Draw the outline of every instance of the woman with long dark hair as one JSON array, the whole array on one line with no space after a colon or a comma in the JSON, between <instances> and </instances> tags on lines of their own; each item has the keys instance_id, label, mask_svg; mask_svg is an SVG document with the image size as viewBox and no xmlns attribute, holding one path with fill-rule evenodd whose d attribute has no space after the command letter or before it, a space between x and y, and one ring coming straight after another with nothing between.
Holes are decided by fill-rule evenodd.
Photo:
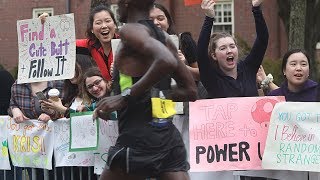
<instances>
[{"instance_id":1,"label":"woman with long dark hair","mask_svg":"<svg viewBox=\"0 0 320 180\"><path fill-rule=\"evenodd\" d=\"M90 13L86 31L87 39L77 40L76 43L77 49L77 53L83 54L87 54L93 57L97 65L103 76L107 80L111 80L112 76L111 70L111 66L113 66L113 54L111 46L111 40L118 37L117 33L116 35L117 26L113 12L107 7L103 5L99 5L92 9Z\"/></svg>"},{"instance_id":2,"label":"woman with long dark hair","mask_svg":"<svg viewBox=\"0 0 320 180\"><path fill-rule=\"evenodd\" d=\"M76 47L77 54L82 54L92 56L102 74L105 79L110 80L112 79L112 75L111 71L113 64L113 54L111 46L111 40L118 37L117 33L116 35L117 26L113 12L105 5L98 5L92 9L90 13L89 18L87 25L86 33L87 39L80 39L76 40ZM42 23L44 23L48 14L44 12L39 18L41 19Z\"/></svg>"}]
</instances>

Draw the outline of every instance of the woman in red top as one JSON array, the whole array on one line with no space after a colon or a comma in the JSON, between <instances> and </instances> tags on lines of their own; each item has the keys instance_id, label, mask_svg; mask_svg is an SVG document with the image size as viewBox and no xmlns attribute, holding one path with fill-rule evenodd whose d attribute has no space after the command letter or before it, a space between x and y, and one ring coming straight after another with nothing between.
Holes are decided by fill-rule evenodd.
<instances>
[{"instance_id":1,"label":"woman in red top","mask_svg":"<svg viewBox=\"0 0 320 180\"><path fill-rule=\"evenodd\" d=\"M111 80L112 76L111 70L113 65L113 56L111 46L111 39L119 37L116 33L117 27L114 15L112 11L107 7L103 5L99 5L92 9L90 13L89 19L86 32L87 39L80 39L76 40L77 54L83 54L92 56L95 61L101 72L103 77L107 80ZM42 23L44 23L49 13L43 13L39 18L41 19Z\"/></svg>"},{"instance_id":2,"label":"woman in red top","mask_svg":"<svg viewBox=\"0 0 320 180\"><path fill-rule=\"evenodd\" d=\"M111 74L111 67L113 64L113 58L111 46L111 39L119 37L115 34L117 27L114 15L111 10L107 7L103 5L99 5L93 9L90 13L89 20L87 26L86 34L88 39L80 39L76 41L77 51L78 54L87 54L93 57L103 76L107 80L111 80L112 75Z\"/></svg>"}]
</instances>

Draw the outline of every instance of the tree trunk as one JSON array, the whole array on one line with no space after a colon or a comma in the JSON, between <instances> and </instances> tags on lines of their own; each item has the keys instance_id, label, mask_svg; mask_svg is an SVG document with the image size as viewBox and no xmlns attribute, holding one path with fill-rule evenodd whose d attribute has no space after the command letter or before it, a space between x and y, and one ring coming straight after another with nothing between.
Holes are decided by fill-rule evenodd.
<instances>
[{"instance_id":1,"label":"tree trunk","mask_svg":"<svg viewBox=\"0 0 320 180\"><path fill-rule=\"evenodd\" d=\"M279 15L282 20L285 27L287 37L289 40L289 27L290 19L289 21L290 17L290 8L287 7L290 7L290 1L288 0L278 0L277 3L278 3L279 11Z\"/></svg>"},{"instance_id":2,"label":"tree trunk","mask_svg":"<svg viewBox=\"0 0 320 180\"><path fill-rule=\"evenodd\" d=\"M315 58L315 50L317 42L320 42L320 15L319 11L320 7L320 1L318 0L307 0L306 18L305 35L305 49L308 53L311 61L310 70L310 74L312 79L319 81L320 78L319 78L318 74L320 74L319 69L320 68L319 63Z\"/></svg>"},{"instance_id":3,"label":"tree trunk","mask_svg":"<svg viewBox=\"0 0 320 180\"><path fill-rule=\"evenodd\" d=\"M320 79L317 75L320 74L320 67L319 62L316 61L315 56L315 49L317 42L320 42L320 15L319 11L320 7L320 0L277 0L279 8L279 15L283 21L288 36L289 42L289 48L301 48L306 50L309 56L311 61L310 66L310 74L312 79L319 81ZM300 26L304 28L304 32L299 29L298 33L304 33L304 40L304 44L302 44L303 41L299 40L295 34L291 35L289 31L291 30L296 30L296 26ZM304 20L295 20L297 24L291 24L291 17L296 18L295 16L302 18L303 16ZM305 10L302 15L300 11L305 9L298 4L299 3L305 5L306 12ZM300 45L296 45L291 41L301 41ZM302 8L297 10L292 7L294 6L300 6L297 8ZM297 3L298 5L291 5L291 3ZM291 26L295 26L294 29L291 28ZM291 6L291 9L287 8Z\"/></svg>"},{"instance_id":4,"label":"tree trunk","mask_svg":"<svg viewBox=\"0 0 320 180\"><path fill-rule=\"evenodd\" d=\"M91 9L101 4L106 5L108 7L110 7L110 2L111 4L110 0L91 0Z\"/></svg>"},{"instance_id":5,"label":"tree trunk","mask_svg":"<svg viewBox=\"0 0 320 180\"><path fill-rule=\"evenodd\" d=\"M289 49L300 48L302 48L303 50L305 43L305 30L306 10L306 0L290 0L290 11L289 40Z\"/></svg>"}]
</instances>

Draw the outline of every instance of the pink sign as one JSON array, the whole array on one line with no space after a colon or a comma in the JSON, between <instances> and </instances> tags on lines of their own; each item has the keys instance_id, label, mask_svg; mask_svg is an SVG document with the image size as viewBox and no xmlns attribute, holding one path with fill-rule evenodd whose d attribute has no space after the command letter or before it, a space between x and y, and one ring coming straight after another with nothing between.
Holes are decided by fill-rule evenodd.
<instances>
[{"instance_id":1,"label":"pink sign","mask_svg":"<svg viewBox=\"0 0 320 180\"><path fill-rule=\"evenodd\" d=\"M190 163L191 167L190 171L195 172L220 171L225 170L252 170L261 169L261 161L266 140L270 118L273 108L277 102L285 101L285 97L245 97L241 98L229 98L202 100L190 103L190 123L189 127L190 137Z\"/></svg>"}]
</instances>

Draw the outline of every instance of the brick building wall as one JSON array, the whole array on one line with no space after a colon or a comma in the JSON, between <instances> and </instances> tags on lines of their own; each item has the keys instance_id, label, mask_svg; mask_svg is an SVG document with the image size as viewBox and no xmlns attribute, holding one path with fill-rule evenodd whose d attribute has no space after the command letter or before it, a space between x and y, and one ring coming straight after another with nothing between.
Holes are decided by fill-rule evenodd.
<instances>
[{"instance_id":1,"label":"brick building wall","mask_svg":"<svg viewBox=\"0 0 320 180\"><path fill-rule=\"evenodd\" d=\"M270 37L269 38L269 42L266 54L266 57L270 59L278 59L286 52L287 48L287 39L283 24L281 20L278 15L277 3L276 0L269 0L264 3L263 8L263 12L268 28ZM202 25L204 17L204 14L199 5L195 5L188 7L184 7L183 1L178 0L174 1L171 1L167 7L170 11L172 15L175 22L177 33L188 31L192 32L194 38L197 39L199 35ZM256 37L254 20L252 15L251 8L251 0L234 0L234 33L240 37L244 40L252 47L255 37Z\"/></svg>"},{"instance_id":2,"label":"brick building wall","mask_svg":"<svg viewBox=\"0 0 320 180\"><path fill-rule=\"evenodd\" d=\"M1 51L0 56L0 63L8 69L11 69L17 66L18 58L18 49L17 38L16 21L23 19L28 19L32 18L32 11L34 7L50 7L54 8L54 14L62 14L66 12L65 5L65 0L54 0L56 1L48 0L35 0L31 1L9 0L0 1L0 21L1 25L0 34L0 47Z\"/></svg>"},{"instance_id":3,"label":"brick building wall","mask_svg":"<svg viewBox=\"0 0 320 180\"><path fill-rule=\"evenodd\" d=\"M2 0L0 3L0 21L1 25L0 32L0 47L1 51L0 56L0 63L8 69L11 69L17 66L18 60L18 49L16 27L16 21L20 19L28 19L32 17L32 9L36 7L38 8L43 7L45 8L50 7L54 8L54 14L56 15L71 12L75 13L76 38L84 38L90 9L90 0L24 0L25 1L14 0ZM182 0L157 0L157 2L165 5L172 15L177 33L188 31L192 33L194 38L197 40L204 18L204 14L201 10L199 5L185 7ZM266 55L267 58L276 59L280 58L287 49L287 40L282 22L279 18L276 0L269 0L264 3L263 11L268 27L270 35L269 43ZM251 46L255 38L255 32L254 23L251 11L251 0L234 0L234 26L235 34L239 35L244 40ZM116 0L110 0L111 3L116 3ZM68 1L70 6L68 11L67 4Z\"/></svg>"},{"instance_id":4,"label":"brick building wall","mask_svg":"<svg viewBox=\"0 0 320 180\"><path fill-rule=\"evenodd\" d=\"M89 0L70 0L70 12L74 13L75 15L75 24L76 38L84 38L86 37L86 33L87 23L89 18L90 8L91 1Z\"/></svg>"},{"instance_id":5,"label":"brick building wall","mask_svg":"<svg viewBox=\"0 0 320 180\"><path fill-rule=\"evenodd\" d=\"M0 3L0 21L1 25L0 32L0 47L1 51L0 56L0 64L4 66L5 68L10 70L17 66L18 62L18 48L17 39L16 20L27 19L33 18L32 17L33 8L53 8L55 15L68 13L69 11L67 8L67 0L26 0L22 1L18 0L2 0ZM75 14L76 38L84 38L85 34L86 26L89 13L90 1L86 0L70 0L70 12L74 12Z\"/></svg>"}]
</instances>

